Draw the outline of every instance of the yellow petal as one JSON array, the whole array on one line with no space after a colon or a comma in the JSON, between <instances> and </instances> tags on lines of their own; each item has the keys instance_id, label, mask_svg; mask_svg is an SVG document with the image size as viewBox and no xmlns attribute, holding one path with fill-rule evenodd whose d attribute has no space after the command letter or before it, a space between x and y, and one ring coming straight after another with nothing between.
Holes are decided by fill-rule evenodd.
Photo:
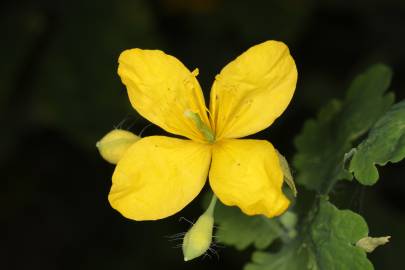
<instances>
[{"instance_id":1,"label":"yellow petal","mask_svg":"<svg viewBox=\"0 0 405 270\"><path fill-rule=\"evenodd\" d=\"M203 187L207 177L211 154L211 145L161 136L153 136L141 139L132 146L118 163L113 175L109 199L111 206L120 212L123 216L135 220L154 220L163 218L177 213L196 197Z\"/></svg>"},{"instance_id":2,"label":"yellow petal","mask_svg":"<svg viewBox=\"0 0 405 270\"><path fill-rule=\"evenodd\" d=\"M188 110L199 114L204 123L209 127L209 121L206 113L206 109L201 88L196 78L198 71L192 73L176 58L158 50L150 50L132 49L122 52L119 58L119 62L118 73L127 88L130 101L133 107L145 118L169 132L195 140L202 141L204 138L191 119L187 118L185 114Z\"/></svg>"},{"instance_id":3,"label":"yellow petal","mask_svg":"<svg viewBox=\"0 0 405 270\"><path fill-rule=\"evenodd\" d=\"M212 161L209 177L211 186L214 192L223 203L230 206L235 205L239 207L243 212L249 215L263 214L268 217L272 217L282 214L288 207L289 201L282 192L283 174L278 158L277 154L272 144L266 141L258 140L244 140L228 139L216 143L213 148Z\"/></svg>"},{"instance_id":4,"label":"yellow petal","mask_svg":"<svg viewBox=\"0 0 405 270\"><path fill-rule=\"evenodd\" d=\"M215 130L217 139L226 138L238 138L255 133L271 125L277 117L279 117L286 108L292 97L295 89L297 78L297 71L294 61L289 52L288 48L284 43L276 41L268 41L252 47L222 69L219 75L217 75L211 91L210 104L211 120Z\"/></svg>"}]
</instances>

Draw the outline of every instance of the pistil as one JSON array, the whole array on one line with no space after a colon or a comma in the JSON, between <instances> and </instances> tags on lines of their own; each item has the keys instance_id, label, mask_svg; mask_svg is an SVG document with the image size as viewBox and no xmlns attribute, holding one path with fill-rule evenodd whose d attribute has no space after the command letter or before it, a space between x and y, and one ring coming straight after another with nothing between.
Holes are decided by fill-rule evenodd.
<instances>
[{"instance_id":1,"label":"pistil","mask_svg":"<svg viewBox=\"0 0 405 270\"><path fill-rule=\"evenodd\" d=\"M206 140L210 143L216 142L215 141L215 136L211 129L203 122L198 113L192 112L191 110L187 110L184 114L185 116L193 121L197 128L202 134Z\"/></svg>"}]
</instances>

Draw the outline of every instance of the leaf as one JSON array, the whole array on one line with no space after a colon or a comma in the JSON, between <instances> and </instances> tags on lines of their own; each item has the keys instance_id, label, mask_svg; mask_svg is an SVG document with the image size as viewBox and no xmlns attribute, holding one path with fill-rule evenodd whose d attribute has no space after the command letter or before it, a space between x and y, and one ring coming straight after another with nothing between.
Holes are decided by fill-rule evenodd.
<instances>
[{"instance_id":1,"label":"leaf","mask_svg":"<svg viewBox=\"0 0 405 270\"><path fill-rule=\"evenodd\" d=\"M215 211L215 221L219 226L216 233L219 242L236 247L238 250L242 250L246 248L250 245L254 245L258 249L263 249L269 246L273 241L284 233L283 229L279 222L275 218L269 219L263 216L248 216L244 214L236 207L228 207L218 202Z\"/></svg>"},{"instance_id":2,"label":"leaf","mask_svg":"<svg viewBox=\"0 0 405 270\"><path fill-rule=\"evenodd\" d=\"M296 241L281 250L279 253L273 254L260 251L254 252L252 258L252 262L248 264L244 267L244 270L290 270L317 269L315 265L311 265L312 261L309 252L308 247Z\"/></svg>"},{"instance_id":3,"label":"leaf","mask_svg":"<svg viewBox=\"0 0 405 270\"><path fill-rule=\"evenodd\" d=\"M388 162L398 162L405 158L405 100L396 104L377 121L369 133L368 137L363 141L360 144L355 151L349 167L350 172L354 173L355 178L361 183L365 185L371 185L375 184L379 177L378 171L375 164L384 165Z\"/></svg>"},{"instance_id":4,"label":"leaf","mask_svg":"<svg viewBox=\"0 0 405 270\"><path fill-rule=\"evenodd\" d=\"M298 270L309 269L313 270L320 269L331 269L348 270L355 269L370 270L374 267L368 259L364 250L356 246L357 242L368 235L368 228L366 223L360 215L348 210L340 210L324 199L320 199L319 208L315 215L313 220L305 230L300 233L302 237L284 247L280 252L273 254L261 252L255 252L252 258L252 262L245 267L245 270Z\"/></svg>"},{"instance_id":5,"label":"leaf","mask_svg":"<svg viewBox=\"0 0 405 270\"><path fill-rule=\"evenodd\" d=\"M385 65L378 64L370 68L364 73L358 76L351 85L344 100L343 101L333 100L324 107L320 112L317 118L309 120L305 123L301 133L296 139L295 144L298 151L293 161L298 173L296 181L310 189L320 191L325 194L329 192L332 185L330 184L342 179L351 179L352 175L343 169L343 161L345 153L351 149L353 141L365 134L374 123L389 107L393 102L393 96L391 93L385 94L391 80L391 70Z\"/></svg>"},{"instance_id":6,"label":"leaf","mask_svg":"<svg viewBox=\"0 0 405 270\"><path fill-rule=\"evenodd\" d=\"M316 263L320 269L363 269L361 270L373 269L371 262L367 259L365 251L355 246L358 240L368 235L368 226L361 216L349 210L340 210L328 201L321 199L319 210L310 229L310 233L313 244L314 254L316 254Z\"/></svg>"}]
</instances>

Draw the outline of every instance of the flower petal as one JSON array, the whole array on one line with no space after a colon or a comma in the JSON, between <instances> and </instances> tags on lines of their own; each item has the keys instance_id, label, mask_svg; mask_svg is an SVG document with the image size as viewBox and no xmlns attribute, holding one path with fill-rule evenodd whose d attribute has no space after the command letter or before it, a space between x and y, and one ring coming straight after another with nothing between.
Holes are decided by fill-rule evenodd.
<instances>
[{"instance_id":1,"label":"flower petal","mask_svg":"<svg viewBox=\"0 0 405 270\"><path fill-rule=\"evenodd\" d=\"M132 146L118 163L113 175L109 199L111 206L117 210L125 217L136 220L154 220L163 218L177 213L196 197L203 187L207 177L211 155L211 145L161 136L153 136L141 139Z\"/></svg>"},{"instance_id":2,"label":"flower petal","mask_svg":"<svg viewBox=\"0 0 405 270\"><path fill-rule=\"evenodd\" d=\"M202 141L204 138L191 119L184 116L187 111L192 111L199 114L203 122L209 126L209 122L206 111L203 94L200 86L196 78L197 70L192 73L176 58L158 50L150 50L133 49L122 52L119 58L119 62L118 73L127 88L131 104L141 115L153 123L172 133L190 138L194 140Z\"/></svg>"},{"instance_id":3,"label":"flower petal","mask_svg":"<svg viewBox=\"0 0 405 270\"><path fill-rule=\"evenodd\" d=\"M236 205L246 214L251 215L262 214L271 217L282 214L288 207L289 201L284 195L282 191L283 177L283 173L275 150L271 143L261 140L243 140L229 139L220 141L214 145L211 168L209 176L212 189L219 199L226 205Z\"/></svg>"},{"instance_id":4,"label":"flower petal","mask_svg":"<svg viewBox=\"0 0 405 270\"><path fill-rule=\"evenodd\" d=\"M217 75L211 91L210 103L211 123L215 130L217 139L226 138L238 138L253 134L271 125L277 117L279 117L286 108L292 97L295 89L297 78L297 71L294 61L289 52L288 48L284 43L276 41L268 41L252 47L222 69L219 75Z\"/></svg>"}]
</instances>

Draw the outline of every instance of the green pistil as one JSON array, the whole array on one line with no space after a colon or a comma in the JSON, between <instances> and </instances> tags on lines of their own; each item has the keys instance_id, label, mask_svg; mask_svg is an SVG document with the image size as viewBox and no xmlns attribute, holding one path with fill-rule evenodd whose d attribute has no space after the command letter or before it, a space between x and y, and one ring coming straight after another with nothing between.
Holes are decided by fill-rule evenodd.
<instances>
[{"instance_id":1,"label":"green pistil","mask_svg":"<svg viewBox=\"0 0 405 270\"><path fill-rule=\"evenodd\" d=\"M215 136L211 130L201 119L198 113L193 112L189 110L185 112L185 115L186 117L192 119L195 124L198 130L202 133L204 137L209 143L213 143L215 140Z\"/></svg>"}]
</instances>

